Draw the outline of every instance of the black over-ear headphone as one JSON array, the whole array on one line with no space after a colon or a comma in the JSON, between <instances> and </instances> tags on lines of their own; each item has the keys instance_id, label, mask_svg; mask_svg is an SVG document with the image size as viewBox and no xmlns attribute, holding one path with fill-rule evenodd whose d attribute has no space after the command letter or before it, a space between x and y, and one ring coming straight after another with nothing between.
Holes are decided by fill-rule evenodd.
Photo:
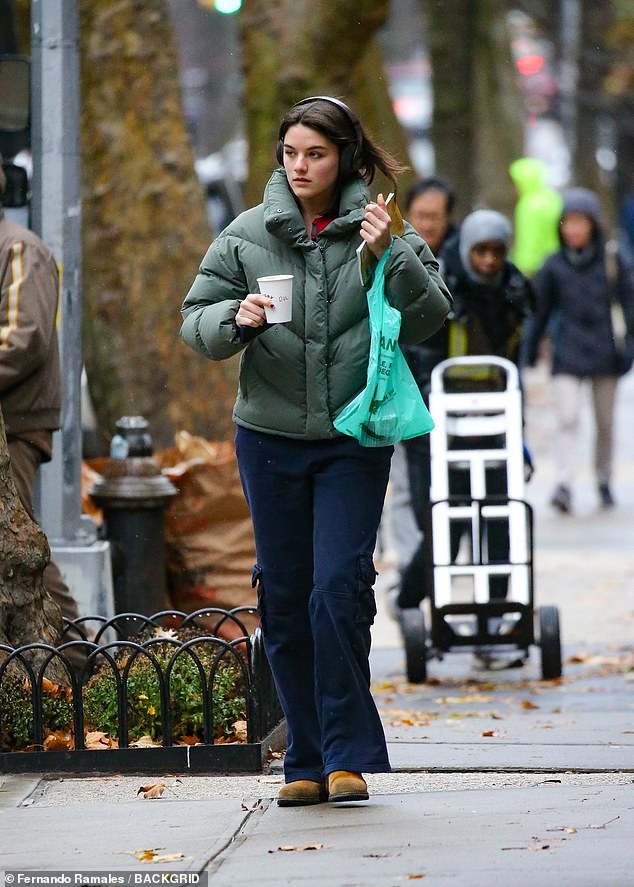
<instances>
[{"instance_id":1,"label":"black over-ear headphone","mask_svg":"<svg viewBox=\"0 0 634 887\"><path fill-rule=\"evenodd\" d=\"M345 178L352 175L358 171L362 165L363 135L361 123L350 107L342 101L334 97L318 95L305 98L296 103L291 110L306 104L320 100L328 102L334 105L344 112L353 127L355 138L354 144L343 145L340 158L340 175ZM284 147L283 138L279 138L276 154L278 164L283 165L284 157Z\"/></svg>"}]
</instances>

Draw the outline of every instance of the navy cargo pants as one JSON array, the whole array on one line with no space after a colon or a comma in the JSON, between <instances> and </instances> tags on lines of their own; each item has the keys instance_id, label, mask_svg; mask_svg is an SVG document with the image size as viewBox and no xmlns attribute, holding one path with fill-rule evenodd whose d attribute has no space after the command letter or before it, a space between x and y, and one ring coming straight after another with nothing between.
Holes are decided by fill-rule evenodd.
<instances>
[{"instance_id":1,"label":"navy cargo pants","mask_svg":"<svg viewBox=\"0 0 634 887\"><path fill-rule=\"evenodd\" d=\"M363 448L351 437L314 441L295 440L237 428L236 450L243 487L253 520L258 564L255 569L264 644L288 727L288 748L285 760L286 782L304 779L319 781L331 771L382 772L390 770L383 728L369 688L370 627L376 613L373 586L376 577L372 558L388 480L392 448Z\"/></svg>"}]
</instances>

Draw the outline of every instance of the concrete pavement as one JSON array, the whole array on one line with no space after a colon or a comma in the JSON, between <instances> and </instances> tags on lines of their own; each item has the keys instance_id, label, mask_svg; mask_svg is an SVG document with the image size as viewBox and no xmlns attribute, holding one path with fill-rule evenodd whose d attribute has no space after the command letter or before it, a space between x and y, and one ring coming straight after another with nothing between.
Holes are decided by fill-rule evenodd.
<instances>
[{"instance_id":1,"label":"concrete pavement","mask_svg":"<svg viewBox=\"0 0 634 887\"><path fill-rule=\"evenodd\" d=\"M405 683L401 640L384 607L385 589L393 579L386 561L377 590L379 605L372 658L375 695L385 724L395 773L370 776L370 803L280 810L273 801L282 778L278 761L263 775L200 778L158 773L154 776L70 779L0 776L0 866L4 869L205 872L218 887L246 884L394 885L421 880L430 885L488 886L493 882L521 887L629 887L634 884L631 849L634 818L634 450L629 430L634 412L634 379L627 378L619 394L617 479L613 488L619 505L612 513L597 509L590 472L584 466L576 494L576 514L566 519L552 513L547 505L553 474L548 442L552 419L547 380L539 369L528 382L528 432L538 470L528 490L536 511L536 602L560 607L564 648L564 678L558 682L542 682L536 650L525 668L494 673L475 672L468 654L450 654L429 664L430 683L415 686ZM167 785L160 800L144 799L138 787L161 780ZM582 443L587 454L589 422Z\"/></svg>"}]
</instances>

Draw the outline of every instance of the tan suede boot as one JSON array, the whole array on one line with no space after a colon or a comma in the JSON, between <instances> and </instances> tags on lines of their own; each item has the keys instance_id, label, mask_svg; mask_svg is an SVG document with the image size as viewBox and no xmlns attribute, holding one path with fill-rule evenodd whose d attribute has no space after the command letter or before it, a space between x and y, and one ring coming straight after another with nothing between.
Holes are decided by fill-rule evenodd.
<instances>
[{"instance_id":1,"label":"tan suede boot","mask_svg":"<svg viewBox=\"0 0 634 887\"><path fill-rule=\"evenodd\" d=\"M328 800L333 802L360 801L369 799L366 782L359 773L347 771L333 771L328 776Z\"/></svg>"},{"instance_id":2,"label":"tan suede boot","mask_svg":"<svg viewBox=\"0 0 634 887\"><path fill-rule=\"evenodd\" d=\"M327 800L327 794L325 788L321 783L308 780L297 780L286 784L281 788L278 794L277 804L282 807L314 805Z\"/></svg>"}]
</instances>

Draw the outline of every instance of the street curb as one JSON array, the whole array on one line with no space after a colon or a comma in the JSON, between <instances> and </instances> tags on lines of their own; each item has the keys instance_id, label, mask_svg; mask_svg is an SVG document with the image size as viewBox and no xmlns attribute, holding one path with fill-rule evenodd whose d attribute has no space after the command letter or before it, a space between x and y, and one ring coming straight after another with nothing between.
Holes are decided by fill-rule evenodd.
<instances>
[{"instance_id":1,"label":"street curb","mask_svg":"<svg viewBox=\"0 0 634 887\"><path fill-rule=\"evenodd\" d=\"M6 775L0 777L0 809L7 809L19 807L35 790L40 782L40 776L35 777L31 775Z\"/></svg>"}]
</instances>

